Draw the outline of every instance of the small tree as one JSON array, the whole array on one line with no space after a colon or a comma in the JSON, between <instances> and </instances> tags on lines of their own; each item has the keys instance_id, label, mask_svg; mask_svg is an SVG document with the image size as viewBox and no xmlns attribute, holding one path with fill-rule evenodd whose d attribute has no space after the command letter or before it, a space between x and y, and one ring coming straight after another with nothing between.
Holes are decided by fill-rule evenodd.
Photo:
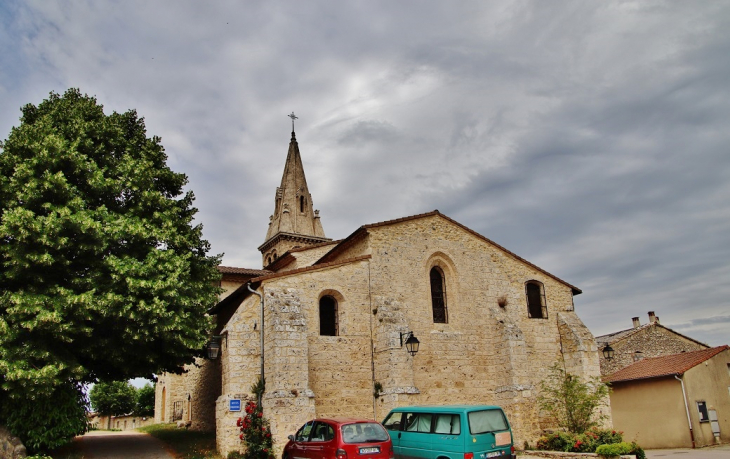
<instances>
[{"instance_id":1,"label":"small tree","mask_svg":"<svg viewBox=\"0 0 730 459\"><path fill-rule=\"evenodd\" d=\"M137 396L136 407L133 413L138 416L154 416L155 394L155 389L149 384L147 384L137 390Z\"/></svg>"},{"instance_id":2,"label":"small tree","mask_svg":"<svg viewBox=\"0 0 730 459\"><path fill-rule=\"evenodd\" d=\"M91 403L93 408L102 415L113 416L118 416L132 413L135 409L137 405L137 390L129 383L125 381L116 381L108 383L101 382L94 385L89 394Z\"/></svg>"},{"instance_id":3,"label":"small tree","mask_svg":"<svg viewBox=\"0 0 730 459\"><path fill-rule=\"evenodd\" d=\"M245 410L246 414L245 417L239 418L237 424L240 428L241 432L240 437L246 447L246 451L243 455L244 459L274 459L273 446L273 440L271 434L269 421L263 415L263 409L260 402L264 391L264 382L260 379L250 388L259 402L249 401L246 405Z\"/></svg>"},{"instance_id":4,"label":"small tree","mask_svg":"<svg viewBox=\"0 0 730 459\"><path fill-rule=\"evenodd\" d=\"M551 414L557 421L559 426L573 433L582 433L595 426L605 419L607 415L597 414L597 408L604 403L609 393L609 387L601 381L599 377L594 377L583 380L579 377L566 372L558 361L551 366L548 378L540 382L541 393L538 397L538 402L541 409Z\"/></svg>"}]
</instances>

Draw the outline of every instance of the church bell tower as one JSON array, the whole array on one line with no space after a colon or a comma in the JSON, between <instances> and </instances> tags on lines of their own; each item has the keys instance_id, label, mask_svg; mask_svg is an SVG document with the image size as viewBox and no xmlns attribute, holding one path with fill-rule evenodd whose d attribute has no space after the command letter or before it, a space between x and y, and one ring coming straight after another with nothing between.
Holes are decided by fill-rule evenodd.
<instances>
[{"instance_id":1,"label":"church bell tower","mask_svg":"<svg viewBox=\"0 0 730 459\"><path fill-rule=\"evenodd\" d=\"M265 242L257 249L262 253L263 267L267 266L291 249L313 245L332 240L325 237L318 210L313 210L312 199L308 189L298 145L295 135L293 122L296 117L292 112L292 130L288 153L280 186L276 189L274 214L270 216L270 220Z\"/></svg>"}]
</instances>

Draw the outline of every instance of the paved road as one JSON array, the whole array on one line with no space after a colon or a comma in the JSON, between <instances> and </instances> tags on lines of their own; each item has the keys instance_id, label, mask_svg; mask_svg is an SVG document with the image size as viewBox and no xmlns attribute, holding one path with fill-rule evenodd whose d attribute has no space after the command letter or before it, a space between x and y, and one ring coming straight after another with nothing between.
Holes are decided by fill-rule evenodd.
<instances>
[{"instance_id":1,"label":"paved road","mask_svg":"<svg viewBox=\"0 0 730 459\"><path fill-rule=\"evenodd\" d=\"M648 459L730 459L730 445L722 445L716 446L693 449L664 449L646 450L645 452Z\"/></svg>"},{"instance_id":2,"label":"paved road","mask_svg":"<svg viewBox=\"0 0 730 459\"><path fill-rule=\"evenodd\" d=\"M165 444L150 435L135 431L92 431L76 439L84 456L84 459L174 459L173 455L167 450Z\"/></svg>"}]
</instances>

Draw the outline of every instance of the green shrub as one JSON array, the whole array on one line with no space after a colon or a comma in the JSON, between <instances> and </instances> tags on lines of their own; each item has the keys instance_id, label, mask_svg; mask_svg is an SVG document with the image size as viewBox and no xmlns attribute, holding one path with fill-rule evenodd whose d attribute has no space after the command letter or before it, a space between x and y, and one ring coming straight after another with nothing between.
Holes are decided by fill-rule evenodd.
<instances>
[{"instance_id":1,"label":"green shrub","mask_svg":"<svg viewBox=\"0 0 730 459\"><path fill-rule=\"evenodd\" d=\"M596 454L606 457L625 455L629 454L632 449L632 444L625 442L620 443L600 445L596 450Z\"/></svg>"},{"instance_id":2,"label":"green shrub","mask_svg":"<svg viewBox=\"0 0 730 459\"><path fill-rule=\"evenodd\" d=\"M624 442L612 444L606 444L599 446L596 450L596 454L606 457L624 455L635 455L637 459L645 459L646 457L643 449L635 442L630 443Z\"/></svg>"},{"instance_id":3,"label":"green shrub","mask_svg":"<svg viewBox=\"0 0 730 459\"><path fill-rule=\"evenodd\" d=\"M629 453L630 454L635 455L637 459L646 459L646 455L643 449L634 441L634 442L631 443L632 448Z\"/></svg>"},{"instance_id":4,"label":"green shrub","mask_svg":"<svg viewBox=\"0 0 730 459\"><path fill-rule=\"evenodd\" d=\"M583 452L594 453L599 446L609 444L614 444L622 442L622 432L609 429L599 429L594 427L581 434L570 433L561 431L542 436L536 444L536 449L541 450L572 452Z\"/></svg>"}]
</instances>

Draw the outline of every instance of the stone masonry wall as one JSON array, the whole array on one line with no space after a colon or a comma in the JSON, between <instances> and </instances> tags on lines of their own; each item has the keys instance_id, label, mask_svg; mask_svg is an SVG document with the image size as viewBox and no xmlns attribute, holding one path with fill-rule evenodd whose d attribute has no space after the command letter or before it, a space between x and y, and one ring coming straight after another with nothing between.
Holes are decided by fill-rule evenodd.
<instances>
[{"instance_id":1,"label":"stone masonry wall","mask_svg":"<svg viewBox=\"0 0 730 459\"><path fill-rule=\"evenodd\" d=\"M195 363L185 366L186 373L178 375L169 373L165 373L159 377L156 384L155 407L155 423L165 423L181 420L190 422L190 429L202 431L215 431L215 403L221 392L221 374L219 361L214 361L198 358ZM174 416L176 407L178 408L178 417Z\"/></svg>"},{"instance_id":2,"label":"stone masonry wall","mask_svg":"<svg viewBox=\"0 0 730 459\"><path fill-rule=\"evenodd\" d=\"M549 367L555 362L568 358L581 376L598 376L598 356L590 333L574 314L571 288L439 216L434 216L370 229L368 244L372 255L371 268L372 308L377 311L374 329L375 363L376 381L383 383L385 396L378 399L377 412L380 419L394 406L412 404L484 403L501 405L507 413L514 428L517 444L525 440L534 441L545 427L551 427L550 420L542 418L537 408L538 383L547 376ZM445 276L448 324L433 323L430 294L429 271L434 266L440 267ZM543 284L549 317L542 319L528 319L524 282L535 279ZM581 351L564 357L559 328L559 314L575 318L571 322L578 332L564 339L582 341L573 346ZM421 342L419 354L411 358L400 345L400 333L413 331ZM502 296L508 301L504 308L497 304Z\"/></svg>"},{"instance_id":3,"label":"stone masonry wall","mask_svg":"<svg viewBox=\"0 0 730 459\"><path fill-rule=\"evenodd\" d=\"M0 459L19 459L27 457L26 450L20 439L14 436L4 427L0 425Z\"/></svg>"},{"instance_id":4,"label":"stone masonry wall","mask_svg":"<svg viewBox=\"0 0 730 459\"><path fill-rule=\"evenodd\" d=\"M301 251L296 251L292 253L296 260L279 271L287 271L299 268L310 266L330 250L331 250L334 244L329 244Z\"/></svg>"},{"instance_id":5,"label":"stone masonry wall","mask_svg":"<svg viewBox=\"0 0 730 459\"><path fill-rule=\"evenodd\" d=\"M705 345L686 338L660 325L650 325L623 339L617 341L611 345L615 352L613 360L609 361L600 356L601 375L608 375L634 363L635 351L641 351L643 358L649 358L675 354L697 350L706 349Z\"/></svg>"},{"instance_id":6,"label":"stone masonry wall","mask_svg":"<svg viewBox=\"0 0 730 459\"><path fill-rule=\"evenodd\" d=\"M381 420L395 406L434 404L495 404L504 407L513 426L516 444L535 441L543 428L553 427L551 420L541 416L536 405L540 381L546 378L551 364L562 361L581 376L599 376L598 354L592 336L574 312L571 287L445 219L437 215L369 229L369 234L338 256L338 261L369 253L373 258L266 280L260 288L266 299L265 347L267 384L263 412L271 420L278 455L288 435L314 416L359 416ZM246 397L259 372L260 328L254 328L258 320L258 297L253 296L245 300L227 326L228 348L223 350L223 392L217 403L218 445L224 455L239 446L235 423L238 415L227 412L227 399ZM433 323L428 271L437 265L445 275L448 324ZM319 336L319 298L331 294L338 302L339 337ZM524 283L532 279L543 283L548 313L547 318L528 318ZM401 345L401 333L412 332L421 341L419 353L411 357ZM375 399L373 392L375 382L382 384L383 392ZM498 305L500 297L507 299L505 307Z\"/></svg>"}]
</instances>

